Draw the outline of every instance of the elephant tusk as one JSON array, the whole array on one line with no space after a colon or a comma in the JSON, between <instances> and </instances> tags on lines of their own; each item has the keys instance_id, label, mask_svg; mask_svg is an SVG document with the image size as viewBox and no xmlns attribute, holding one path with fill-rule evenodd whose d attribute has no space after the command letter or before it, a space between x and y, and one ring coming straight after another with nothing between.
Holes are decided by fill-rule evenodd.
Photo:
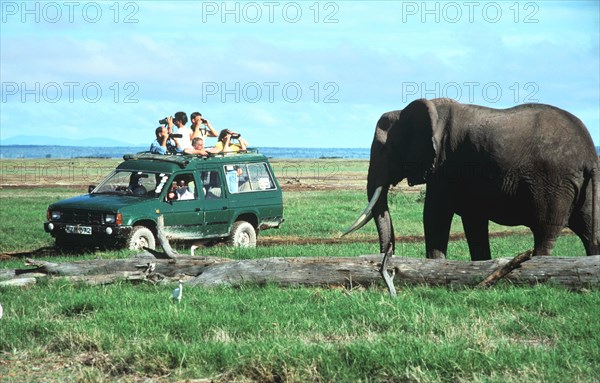
<instances>
[{"instance_id":1,"label":"elephant tusk","mask_svg":"<svg viewBox=\"0 0 600 383\"><path fill-rule=\"evenodd\" d=\"M383 189L383 185L376 188L374 193L368 205L363 212L359 217L341 236L342 237L355 231L362 227L371 220L373 216L372 214L372 210L379 198Z\"/></svg>"}]
</instances>

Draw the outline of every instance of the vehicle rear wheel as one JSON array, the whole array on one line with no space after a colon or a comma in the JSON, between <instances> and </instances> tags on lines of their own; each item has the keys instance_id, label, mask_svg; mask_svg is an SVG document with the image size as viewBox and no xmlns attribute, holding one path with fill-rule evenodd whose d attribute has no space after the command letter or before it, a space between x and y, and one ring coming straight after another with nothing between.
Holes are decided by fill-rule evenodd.
<instances>
[{"instance_id":1,"label":"vehicle rear wheel","mask_svg":"<svg viewBox=\"0 0 600 383\"><path fill-rule=\"evenodd\" d=\"M253 226L249 223L245 221L238 221L234 223L231 231L230 240L229 239L230 244L236 247L256 247L256 232Z\"/></svg>"},{"instance_id":2,"label":"vehicle rear wheel","mask_svg":"<svg viewBox=\"0 0 600 383\"><path fill-rule=\"evenodd\" d=\"M156 241L154 236L151 230L146 227L142 226L135 226L132 230L128 238L126 243L126 247L131 250L141 250L145 247L152 249L155 249Z\"/></svg>"}]
</instances>

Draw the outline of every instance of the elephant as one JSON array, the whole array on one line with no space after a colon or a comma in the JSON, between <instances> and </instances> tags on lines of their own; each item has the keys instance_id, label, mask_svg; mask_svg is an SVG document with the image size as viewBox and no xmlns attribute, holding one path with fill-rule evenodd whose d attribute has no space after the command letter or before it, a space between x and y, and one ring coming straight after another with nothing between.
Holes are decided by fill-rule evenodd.
<instances>
[{"instance_id":1,"label":"elephant","mask_svg":"<svg viewBox=\"0 0 600 383\"><path fill-rule=\"evenodd\" d=\"M384 261L393 254L395 243L394 230L388 207L389 188L404 179L411 185L426 184L423 220L427 258L446 258L451 223L454 214L460 215L472 261L491 260L488 225L489 221L508 226L525 225L532 231L534 240L533 255L551 255L556 240L563 228L568 227L582 240L587 255L600 254L600 161L589 132L578 118L566 111L550 105L538 104L522 104L505 110L460 103L450 99L417 99L403 109L384 113L378 120L371 148L367 182L368 207L344 235L359 229L374 217L379 237L380 252L385 254Z\"/></svg>"}]
</instances>

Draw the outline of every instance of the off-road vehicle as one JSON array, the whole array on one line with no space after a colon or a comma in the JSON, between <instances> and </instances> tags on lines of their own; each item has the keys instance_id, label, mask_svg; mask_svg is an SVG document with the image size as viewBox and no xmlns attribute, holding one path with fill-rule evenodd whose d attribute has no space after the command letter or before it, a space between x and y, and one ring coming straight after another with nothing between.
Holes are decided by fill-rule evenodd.
<instances>
[{"instance_id":1,"label":"off-road vehicle","mask_svg":"<svg viewBox=\"0 0 600 383\"><path fill-rule=\"evenodd\" d=\"M206 157L186 155L155 155L147 152L124 156L124 161L101 182L96 186L90 186L89 194L55 202L48 207L44 229L55 238L57 246L75 246L81 244L115 245L132 249L155 248L157 241L157 227L160 215L164 224L161 229L169 239L218 241L227 240L234 246L255 246L258 233L262 230L279 227L283 221L282 193L268 159L256 150L251 149L239 154L219 154Z\"/></svg>"}]
</instances>

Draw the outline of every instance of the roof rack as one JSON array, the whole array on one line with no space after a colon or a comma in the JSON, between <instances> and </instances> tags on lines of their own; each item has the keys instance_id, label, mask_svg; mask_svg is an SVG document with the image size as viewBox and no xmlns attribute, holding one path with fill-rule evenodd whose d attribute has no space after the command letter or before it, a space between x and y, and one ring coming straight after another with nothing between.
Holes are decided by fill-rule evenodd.
<instances>
[{"instance_id":1,"label":"roof rack","mask_svg":"<svg viewBox=\"0 0 600 383\"><path fill-rule=\"evenodd\" d=\"M189 164L190 160L190 156L177 155L173 154L164 155L158 154L154 154L148 151L144 152L139 152L135 154L125 154L122 159L126 161L133 160L154 160L174 163L178 165L182 168L184 168Z\"/></svg>"},{"instance_id":2,"label":"roof rack","mask_svg":"<svg viewBox=\"0 0 600 383\"><path fill-rule=\"evenodd\" d=\"M169 154L165 155L152 153L148 151L143 152L139 152L135 154L125 154L122 159L126 161L133 160L153 160L174 163L178 165L182 168L185 168L190 162L192 160L196 158L207 159L219 157L234 156L239 156L247 154L258 154L259 150L256 148L249 148L246 150L235 152L229 152L211 153L207 156L188 154Z\"/></svg>"},{"instance_id":3,"label":"roof rack","mask_svg":"<svg viewBox=\"0 0 600 383\"><path fill-rule=\"evenodd\" d=\"M259 152L258 148L247 148L246 150L242 150L235 152L227 152L211 153L210 152L208 157L217 157L234 156L248 154L258 154Z\"/></svg>"}]
</instances>

